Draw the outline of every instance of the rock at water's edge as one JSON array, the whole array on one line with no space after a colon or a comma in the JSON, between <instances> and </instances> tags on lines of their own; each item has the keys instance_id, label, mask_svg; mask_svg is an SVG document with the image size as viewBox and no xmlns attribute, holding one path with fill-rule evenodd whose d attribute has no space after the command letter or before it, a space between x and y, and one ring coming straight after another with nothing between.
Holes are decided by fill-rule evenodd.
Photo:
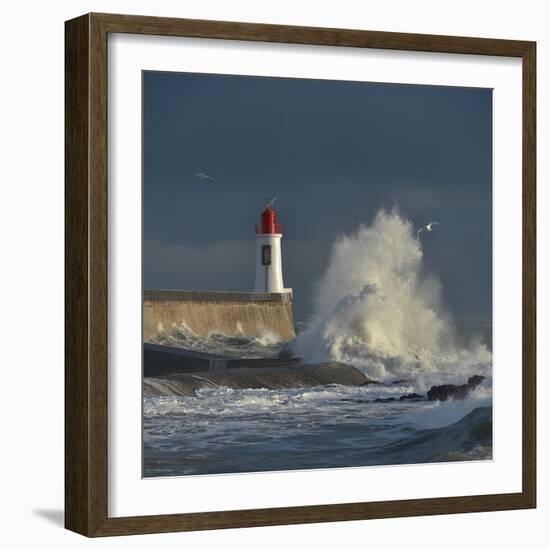
<instances>
[{"instance_id":1,"label":"rock at water's edge","mask_svg":"<svg viewBox=\"0 0 550 550\"><path fill-rule=\"evenodd\" d=\"M430 401L445 401L452 399L464 400L472 390L476 389L485 379L485 377L480 375L474 375L468 379L467 384L460 385L448 384L437 386L432 386L430 390L428 391L427 396Z\"/></svg>"},{"instance_id":2,"label":"rock at water's edge","mask_svg":"<svg viewBox=\"0 0 550 550\"><path fill-rule=\"evenodd\" d=\"M399 401L415 401L422 400L426 399L426 397L417 393L410 393L408 394L402 395L399 397Z\"/></svg>"}]
</instances>

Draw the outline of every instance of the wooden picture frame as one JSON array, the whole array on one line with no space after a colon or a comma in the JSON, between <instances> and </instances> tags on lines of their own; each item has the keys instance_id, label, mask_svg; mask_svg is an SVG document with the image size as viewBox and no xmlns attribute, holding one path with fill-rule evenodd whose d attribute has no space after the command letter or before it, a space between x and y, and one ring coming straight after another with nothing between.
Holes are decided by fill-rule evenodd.
<instances>
[{"instance_id":1,"label":"wooden picture frame","mask_svg":"<svg viewBox=\"0 0 550 550\"><path fill-rule=\"evenodd\" d=\"M65 23L66 53L65 65L66 87L65 110L66 117L65 206L66 263L65 458L65 528L88 536L101 536L353 520L532 508L536 506L536 195L536 46L535 42L366 31L102 14L87 14ZM108 363L107 342L108 300L107 223L107 38L109 33L121 33L334 46L514 57L521 59L523 70L523 325L522 406L523 412L522 491L517 493L276 508L131 517L108 517L108 418L107 395Z\"/></svg>"}]
</instances>

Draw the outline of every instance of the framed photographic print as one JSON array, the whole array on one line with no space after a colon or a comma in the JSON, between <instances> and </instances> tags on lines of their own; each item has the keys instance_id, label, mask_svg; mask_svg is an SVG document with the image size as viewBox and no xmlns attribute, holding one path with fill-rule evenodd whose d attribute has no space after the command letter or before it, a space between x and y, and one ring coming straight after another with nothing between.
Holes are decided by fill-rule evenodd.
<instances>
[{"instance_id":1,"label":"framed photographic print","mask_svg":"<svg viewBox=\"0 0 550 550\"><path fill-rule=\"evenodd\" d=\"M66 22L66 528L88 536L99 536L531 508L536 506L535 299L535 46L533 42L101 14L89 14Z\"/></svg>"}]
</instances>

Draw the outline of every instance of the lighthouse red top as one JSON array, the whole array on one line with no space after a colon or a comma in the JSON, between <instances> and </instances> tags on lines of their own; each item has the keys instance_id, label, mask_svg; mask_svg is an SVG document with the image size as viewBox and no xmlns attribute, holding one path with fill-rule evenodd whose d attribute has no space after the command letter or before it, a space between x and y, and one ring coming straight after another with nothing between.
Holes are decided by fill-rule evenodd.
<instances>
[{"instance_id":1,"label":"lighthouse red top","mask_svg":"<svg viewBox=\"0 0 550 550\"><path fill-rule=\"evenodd\" d=\"M274 210L271 206L267 206L262 213L261 218L261 224L256 224L256 234L278 234L282 233L281 226L276 223L276 215Z\"/></svg>"}]
</instances>

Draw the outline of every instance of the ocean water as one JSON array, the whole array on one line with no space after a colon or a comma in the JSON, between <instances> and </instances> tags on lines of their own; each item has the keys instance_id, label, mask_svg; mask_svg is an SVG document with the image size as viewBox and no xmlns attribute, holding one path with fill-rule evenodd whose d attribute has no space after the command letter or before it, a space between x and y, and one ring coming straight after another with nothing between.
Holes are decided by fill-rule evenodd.
<instances>
[{"instance_id":1,"label":"ocean water","mask_svg":"<svg viewBox=\"0 0 550 550\"><path fill-rule=\"evenodd\" d=\"M421 463L454 460L483 460L491 458L492 427L491 398L486 388L479 388L468 400L442 403L422 402L402 402L380 403L372 402L378 397L398 396L414 391L414 385L372 385L353 388L338 386L285 390L212 388L200 390L195 397L164 396L144 398L144 476L166 476L397 464Z\"/></svg>"},{"instance_id":2,"label":"ocean water","mask_svg":"<svg viewBox=\"0 0 550 550\"><path fill-rule=\"evenodd\" d=\"M305 363L336 361L351 364L379 383L360 387L330 386L282 390L213 388L199 390L194 396L167 395L144 398L143 439L143 476L150 477L419 463L466 460L487 460L492 458L492 382L491 321L470 320L454 321L444 306L442 283L422 266L423 245L412 224L396 211L380 211L371 225L360 225L355 233L335 240L327 269L318 282L312 318L296 325L300 332L292 342L280 342L274 334L267 333L260 338L212 334L207 338L199 338L182 325L172 334L158 339L160 343L236 357L275 357L281 350L301 357ZM424 395L431 386L446 383L463 384L475 373L487 378L465 401L376 401L413 393Z\"/></svg>"},{"instance_id":3,"label":"ocean water","mask_svg":"<svg viewBox=\"0 0 550 550\"><path fill-rule=\"evenodd\" d=\"M166 395L144 397L143 440L143 476L154 477L401 464L470 460L487 460L492 458L492 390L490 376L464 401L432 402L426 401L376 401L416 393L425 394L430 382L419 367L417 379L385 380L378 384L356 387L336 385L285 390L214 388L201 389L193 396ZM262 357L275 355L289 344L265 339L212 335L207 339L200 339L184 328L162 341L178 347L224 352L231 356ZM453 380L464 384L473 367L469 363L462 373L437 371L436 382ZM479 334L480 321L465 321L460 323L463 339L467 340ZM490 339L490 328L483 322L485 338ZM477 371L489 373L477 364ZM405 374L412 375L408 366Z\"/></svg>"}]
</instances>

